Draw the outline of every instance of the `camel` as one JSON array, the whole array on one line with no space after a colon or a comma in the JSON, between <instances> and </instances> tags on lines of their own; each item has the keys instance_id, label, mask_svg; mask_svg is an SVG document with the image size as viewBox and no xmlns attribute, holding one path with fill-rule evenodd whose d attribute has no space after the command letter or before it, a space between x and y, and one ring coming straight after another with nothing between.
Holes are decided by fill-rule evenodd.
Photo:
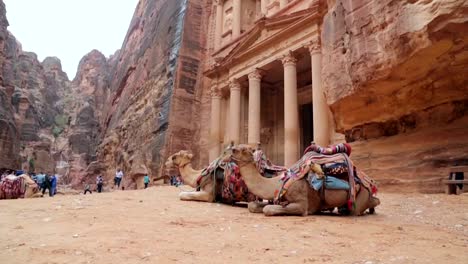
<instances>
[{"instance_id":1,"label":"camel","mask_svg":"<svg viewBox=\"0 0 468 264\"><path fill-rule=\"evenodd\" d=\"M0 199L14 199L21 198L21 190L24 190L24 194L23 197L26 198L33 198L42 197L42 195L39 188L34 180L32 180L27 174L23 174L19 176L10 175L6 176L5 180L0 181ZM15 181L18 180L22 180L22 184L20 192L18 192L11 194L6 193L4 190L5 185L7 181Z\"/></svg>"},{"instance_id":2,"label":"camel","mask_svg":"<svg viewBox=\"0 0 468 264\"><path fill-rule=\"evenodd\" d=\"M193 155L187 151L182 150L170 156L165 164L166 168L177 167L183 180L184 184L188 185L194 188L200 187L200 191L185 191L180 193L179 196L180 200L189 201L214 202L214 198L213 185L212 177L208 177L202 182L201 186L198 186L197 181L203 170L196 170L192 168L192 161Z\"/></svg>"},{"instance_id":3,"label":"camel","mask_svg":"<svg viewBox=\"0 0 468 264\"><path fill-rule=\"evenodd\" d=\"M293 183L288 189L283 198L289 203L285 206L281 205L273 205L255 202L249 203L248 207L250 212L257 213L263 212L266 216L289 215L295 215L304 216L337 207L339 208L347 204L348 196L348 191L344 190L337 190L325 189L321 198L320 192L315 190L309 186L308 181L304 178ZM260 198L268 200L273 200L282 186L282 182L279 176L271 178L264 178L258 172L254 164L253 149L248 145L239 145L231 148L231 153L227 153L223 159L226 161L230 160L236 162L240 169L240 173L250 191L255 195ZM356 207L351 213L354 215L362 215L366 209L373 208L380 204L379 200L371 195L368 190L357 185Z\"/></svg>"}]
</instances>

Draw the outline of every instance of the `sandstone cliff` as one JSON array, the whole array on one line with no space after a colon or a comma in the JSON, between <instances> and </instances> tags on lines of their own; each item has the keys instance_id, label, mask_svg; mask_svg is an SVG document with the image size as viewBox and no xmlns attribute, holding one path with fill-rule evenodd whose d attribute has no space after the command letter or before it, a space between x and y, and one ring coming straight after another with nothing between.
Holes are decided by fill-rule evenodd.
<instances>
[{"instance_id":1,"label":"sandstone cliff","mask_svg":"<svg viewBox=\"0 0 468 264\"><path fill-rule=\"evenodd\" d=\"M332 0L327 3L329 9L324 19L322 28L323 64L322 74L328 102L335 117L336 129L345 135L348 142L354 142L354 160L383 184L403 183L424 191L440 191L440 179L447 176L446 166L468 163L468 72L467 42L468 22L468 4L464 1L451 0L423 1L370 1Z\"/></svg>"},{"instance_id":2,"label":"sandstone cliff","mask_svg":"<svg viewBox=\"0 0 468 264\"><path fill-rule=\"evenodd\" d=\"M202 152L199 146L200 134L201 129L197 122L200 118L200 99L202 95L203 79L201 75L204 52L206 13L207 0L174 1L164 0L141 0L138 5L124 43L116 59L117 63L113 68L110 99L104 107L103 140L99 150L99 159L107 168L106 178L111 179L117 168L122 168L127 175L124 179L124 185L132 187L142 184L141 177L148 172L154 179L165 175L163 165L165 160L171 153L182 148L191 150L198 154Z\"/></svg>"},{"instance_id":3,"label":"sandstone cliff","mask_svg":"<svg viewBox=\"0 0 468 264\"><path fill-rule=\"evenodd\" d=\"M72 183L76 187L81 185L89 164L96 160L96 148L100 142L99 135L100 131L99 124L103 106L108 97L110 65L113 58L108 61L99 51L93 51L84 57L80 64L76 78L73 82L69 81L68 76L62 70L60 59L53 57L46 57L42 63L38 61L36 54L23 51L21 45L7 29L8 24L4 2L0 0L0 65L1 69L0 98L0 169L22 169L33 172L58 173L63 176L63 183Z\"/></svg>"},{"instance_id":4,"label":"sandstone cliff","mask_svg":"<svg viewBox=\"0 0 468 264\"><path fill-rule=\"evenodd\" d=\"M6 125L1 127L1 165L6 168L18 168L21 162L23 169L50 172L55 171L64 176L64 182L79 188L85 182L93 182L96 174L103 173L110 182L117 168L122 168L126 174L124 185L135 188L144 174L149 173L155 178L166 175L163 166L165 159L174 151L187 148L197 154L197 159L207 161L206 143L200 136L208 133L208 126L199 126L199 121L209 118L209 105L199 103L208 99L201 72L205 48L205 33L211 1L203 0L178 1L160 0L142 0L138 5L121 50L109 58L96 51L92 51L81 60L76 77L73 81L69 81L57 58L47 58L41 64L34 53L22 51L21 46L6 29L8 24L3 3L1 43L3 47L1 55L3 71L0 98L4 106L0 112L0 122Z\"/></svg>"}]
</instances>

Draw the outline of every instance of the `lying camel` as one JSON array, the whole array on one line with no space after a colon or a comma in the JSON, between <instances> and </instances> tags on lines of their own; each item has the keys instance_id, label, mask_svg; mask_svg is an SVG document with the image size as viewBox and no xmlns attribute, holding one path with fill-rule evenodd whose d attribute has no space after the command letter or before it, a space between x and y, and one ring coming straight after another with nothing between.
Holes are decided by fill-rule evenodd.
<instances>
[{"instance_id":1,"label":"lying camel","mask_svg":"<svg viewBox=\"0 0 468 264\"><path fill-rule=\"evenodd\" d=\"M42 195L39 188L34 180L31 179L28 175L24 174L23 174L19 176L10 175L6 176L6 179L1 182L0 183L0 199L16 199L21 198L21 195L25 198L33 198L42 197ZM9 193L5 192L7 181L16 181L18 180L22 180L21 185L22 183L21 189L18 191L13 193ZM24 190L24 195L22 195L22 194L22 190Z\"/></svg>"},{"instance_id":2,"label":"lying camel","mask_svg":"<svg viewBox=\"0 0 468 264\"><path fill-rule=\"evenodd\" d=\"M266 216L285 215L300 215L304 216L337 207L341 207L347 205L348 197L348 191L344 190L335 190L325 189L322 199L319 191L315 191L309 184L305 178L304 178L293 183L288 189L283 198L289 203L285 206L281 205L272 205L254 202L249 204L249 211L257 213L262 211ZM263 199L273 200L283 185L280 176L269 178L264 178L258 172L254 164L253 149L247 145L240 145L231 148L231 152L224 157L225 162L229 160L236 162L240 169L240 173L250 191L255 195ZM375 207L380 204L379 200L371 195L368 190L357 185L357 194L355 202L356 207L351 213L354 215L362 215L366 209Z\"/></svg>"},{"instance_id":3,"label":"lying camel","mask_svg":"<svg viewBox=\"0 0 468 264\"><path fill-rule=\"evenodd\" d=\"M179 196L180 199L186 201L193 201L214 202L213 184L212 177L207 177L201 186L198 186L197 181L203 170L196 170L192 168L192 161L193 155L187 151L183 150L170 156L165 164L166 168L178 167L179 171L184 183L194 188L200 187L200 191L185 191L180 193Z\"/></svg>"}]
</instances>

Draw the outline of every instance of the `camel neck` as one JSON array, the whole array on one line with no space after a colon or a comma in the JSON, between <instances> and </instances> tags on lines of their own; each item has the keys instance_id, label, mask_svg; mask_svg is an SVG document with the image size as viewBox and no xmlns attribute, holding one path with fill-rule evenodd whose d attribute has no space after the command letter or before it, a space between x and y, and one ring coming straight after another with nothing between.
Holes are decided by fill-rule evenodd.
<instances>
[{"instance_id":1,"label":"camel neck","mask_svg":"<svg viewBox=\"0 0 468 264\"><path fill-rule=\"evenodd\" d=\"M193 169L191 163L188 164L181 168L179 168L180 173L184 183L194 188L198 187L197 186L197 180L200 175L202 171L203 170L197 170Z\"/></svg>"},{"instance_id":2,"label":"camel neck","mask_svg":"<svg viewBox=\"0 0 468 264\"><path fill-rule=\"evenodd\" d=\"M275 191L280 190L282 183L279 176L271 178L266 178L261 175L253 163L250 163L240 167L240 172L244 181L248 187L249 191L260 198L264 199L273 200L275 197Z\"/></svg>"}]
</instances>

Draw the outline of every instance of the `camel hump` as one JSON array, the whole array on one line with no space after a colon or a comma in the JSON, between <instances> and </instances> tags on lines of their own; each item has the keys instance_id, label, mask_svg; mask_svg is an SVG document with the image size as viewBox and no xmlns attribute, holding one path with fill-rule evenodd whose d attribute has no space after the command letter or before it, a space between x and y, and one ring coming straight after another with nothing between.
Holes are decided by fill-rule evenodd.
<instances>
[{"instance_id":1,"label":"camel hump","mask_svg":"<svg viewBox=\"0 0 468 264\"><path fill-rule=\"evenodd\" d=\"M8 175L4 178L12 181L14 181L19 178L19 177L12 174Z\"/></svg>"}]
</instances>

